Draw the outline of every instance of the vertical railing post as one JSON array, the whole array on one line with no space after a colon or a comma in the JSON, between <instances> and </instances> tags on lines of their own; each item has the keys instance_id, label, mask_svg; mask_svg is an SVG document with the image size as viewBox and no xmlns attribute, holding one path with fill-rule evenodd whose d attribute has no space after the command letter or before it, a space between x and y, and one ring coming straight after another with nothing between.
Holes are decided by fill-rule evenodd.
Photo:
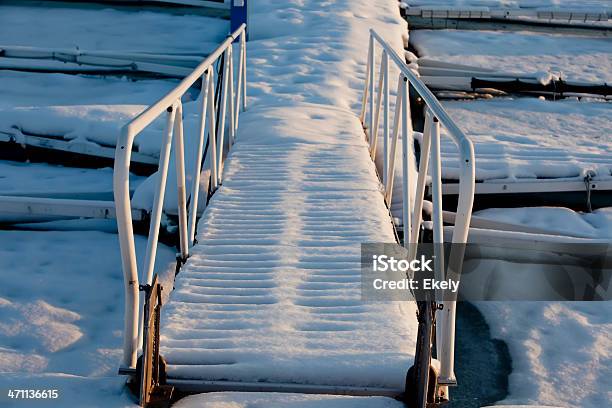
<instances>
[{"instance_id":1,"label":"vertical railing post","mask_svg":"<svg viewBox=\"0 0 612 408\"><path fill-rule=\"evenodd\" d=\"M375 53L374 40L372 36L370 39L370 46L369 59L368 64L370 68L369 75L369 109L370 113L369 117L369 121L370 153L373 142L374 120L374 108L375 86Z\"/></svg>"},{"instance_id":2,"label":"vertical railing post","mask_svg":"<svg viewBox=\"0 0 612 408\"><path fill-rule=\"evenodd\" d=\"M372 68L370 64L371 60L371 56L373 48L373 37L370 33L367 58L366 63L365 83L362 98L362 102L361 109L359 117L361 122L364 127L366 127L366 123L365 123L367 107L369 91L370 77L370 72Z\"/></svg>"},{"instance_id":3,"label":"vertical railing post","mask_svg":"<svg viewBox=\"0 0 612 408\"><path fill-rule=\"evenodd\" d=\"M208 95L209 100L208 104L209 138L209 150L210 158L209 162L211 167L211 190L214 191L218 188L218 172L217 163L216 140L216 118L214 102L215 97L214 86L214 73L212 69L208 69L209 80L207 81L209 86Z\"/></svg>"},{"instance_id":4,"label":"vertical railing post","mask_svg":"<svg viewBox=\"0 0 612 408\"><path fill-rule=\"evenodd\" d=\"M434 271L436 279L441 280L445 280L445 269L443 227L443 219L441 167L440 138L440 125L438 120L434 115L431 125L431 151L432 161L431 165L432 187L432 200L433 210L432 215L433 233L434 253L435 257L434 266ZM450 341L449 332L450 325L455 325L447 318L449 317L445 310L450 302L442 301L444 308L437 316L436 335L437 343L437 355L440 362L440 378L447 380L452 377L452 363L449 359L453 352L454 346ZM442 391L445 395L449 394L446 386Z\"/></svg>"},{"instance_id":5,"label":"vertical railing post","mask_svg":"<svg viewBox=\"0 0 612 408\"><path fill-rule=\"evenodd\" d=\"M175 147L174 151L177 183L177 198L179 222L180 254L181 260L184 261L188 258L188 241L187 218L186 185L184 153L183 116L182 104L179 98L177 105L175 123Z\"/></svg>"},{"instance_id":6,"label":"vertical railing post","mask_svg":"<svg viewBox=\"0 0 612 408\"><path fill-rule=\"evenodd\" d=\"M239 56L238 69L236 81L236 94L234 104L234 110L235 114L234 121L234 127L236 132L238 128L240 110L241 110L242 83L243 67L243 62L242 39L240 42L240 46L238 54Z\"/></svg>"},{"instance_id":7,"label":"vertical railing post","mask_svg":"<svg viewBox=\"0 0 612 408\"><path fill-rule=\"evenodd\" d=\"M247 106L247 65L246 60L247 62L246 41L246 31L241 34L240 40L240 44L242 55L242 76L243 74L242 83L242 110L245 111Z\"/></svg>"},{"instance_id":8,"label":"vertical railing post","mask_svg":"<svg viewBox=\"0 0 612 408\"><path fill-rule=\"evenodd\" d=\"M217 158L218 162L217 166L218 172L218 184L222 182L223 163L224 147L224 139L227 108L228 91L229 69L229 53L226 49L224 57L224 64L221 88L222 92L220 111L220 118L218 130L218 147Z\"/></svg>"},{"instance_id":9,"label":"vertical railing post","mask_svg":"<svg viewBox=\"0 0 612 408\"><path fill-rule=\"evenodd\" d=\"M228 49L228 56L229 68L228 72L229 94L228 101L229 107L230 125L228 126L229 132L229 146L233 145L235 141L235 133L236 129L235 124L234 97L234 83L233 54L233 49L231 45Z\"/></svg>"},{"instance_id":10,"label":"vertical railing post","mask_svg":"<svg viewBox=\"0 0 612 408\"><path fill-rule=\"evenodd\" d=\"M422 216L423 203L427 179L428 165L430 157L431 139L431 130L433 121L433 117L427 107L425 117L425 122L422 142L420 148L420 156L414 207L412 221L413 230L411 237L411 242L416 243L419 241L419 235ZM412 248L412 251L409 256L412 260L416 255L417 250L416 245Z\"/></svg>"},{"instance_id":11,"label":"vertical railing post","mask_svg":"<svg viewBox=\"0 0 612 408\"><path fill-rule=\"evenodd\" d=\"M201 168L203 160L202 156L203 148L205 142L206 116L208 97L208 82L210 78L207 69L202 78L202 99L200 107L200 118L198 143L194 158L194 170L192 182L191 198L189 214L188 231L189 247L193 246L196 232L196 223L198 207L200 181L201 173Z\"/></svg>"},{"instance_id":12,"label":"vertical railing post","mask_svg":"<svg viewBox=\"0 0 612 408\"><path fill-rule=\"evenodd\" d=\"M153 279L155 260L156 256L159 232L164 202L168 169L169 165L170 157L174 128L176 104L174 104L167 109L165 128L161 146L153 206L151 212L148 237L144 266L145 284L151 284Z\"/></svg>"},{"instance_id":13,"label":"vertical railing post","mask_svg":"<svg viewBox=\"0 0 612 408\"><path fill-rule=\"evenodd\" d=\"M389 145L388 147L389 139L389 60L387 52L385 51L382 57L383 85L383 157L383 185L387 186L388 175L389 153Z\"/></svg>"},{"instance_id":14,"label":"vertical railing post","mask_svg":"<svg viewBox=\"0 0 612 408\"><path fill-rule=\"evenodd\" d=\"M117 224L121 256L121 260L124 278L124 294L125 298L122 365L125 368L135 368L137 360L139 309L139 281L132 221L129 184L129 168L134 135L127 125L122 131L117 142L113 175L113 188L116 210Z\"/></svg>"},{"instance_id":15,"label":"vertical railing post","mask_svg":"<svg viewBox=\"0 0 612 408\"><path fill-rule=\"evenodd\" d=\"M379 73L379 77L377 89L378 89L378 94L376 99L373 130L370 132L371 136L370 150L372 159L375 160L377 151L378 134L380 121L380 111L382 106L383 96L384 70L381 62L381 68ZM383 55L382 59L384 62L384 56L386 55L386 51L383 51Z\"/></svg>"},{"instance_id":16,"label":"vertical railing post","mask_svg":"<svg viewBox=\"0 0 612 408\"><path fill-rule=\"evenodd\" d=\"M409 248L411 229L411 205L410 182L409 183L410 171L409 166L411 162L410 158L409 149L411 146L408 141L412 139L412 127L409 123L410 119L410 112L408 88L408 78L404 76L402 83L402 155L403 159L402 163L403 177L403 231L404 247Z\"/></svg>"},{"instance_id":17,"label":"vertical railing post","mask_svg":"<svg viewBox=\"0 0 612 408\"><path fill-rule=\"evenodd\" d=\"M396 97L394 121L392 135L392 141L389 162L389 166L387 182L385 186L385 198L387 203L391 208L391 204L393 195L395 168L395 163L399 133L399 127L403 101L403 90L404 74L399 74Z\"/></svg>"}]
</instances>

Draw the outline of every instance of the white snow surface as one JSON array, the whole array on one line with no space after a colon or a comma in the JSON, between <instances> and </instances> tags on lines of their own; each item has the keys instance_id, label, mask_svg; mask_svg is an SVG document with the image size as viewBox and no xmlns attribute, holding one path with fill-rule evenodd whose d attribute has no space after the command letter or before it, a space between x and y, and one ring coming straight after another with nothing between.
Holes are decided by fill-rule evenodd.
<instances>
[{"instance_id":1,"label":"white snow surface","mask_svg":"<svg viewBox=\"0 0 612 408\"><path fill-rule=\"evenodd\" d=\"M18 141L21 134L29 134L114 147L122 126L177 85L176 80L143 80L133 81L123 77L102 77L96 76L0 71L0 85L3 90L0 100L0 133L16 136ZM158 156L163 124L156 123L148 129L134 142L136 151L153 156Z\"/></svg>"},{"instance_id":2,"label":"white snow surface","mask_svg":"<svg viewBox=\"0 0 612 408\"><path fill-rule=\"evenodd\" d=\"M247 393L226 392L222 393L210 393L191 396L182 399L175 406L179 408L283 408L287 407L306 408L403 408L404 404L390 398L378 397L358 397L323 395L292 394L280 393Z\"/></svg>"},{"instance_id":3,"label":"white snow surface","mask_svg":"<svg viewBox=\"0 0 612 408\"><path fill-rule=\"evenodd\" d=\"M525 207L521 208L494 208L482 210L474 213L475 216L498 221L538 228L545 228L560 235L577 236L594 239L610 239L612 242L612 208L603 208L595 210L591 213L576 212L566 208L560 207Z\"/></svg>"},{"instance_id":4,"label":"white snow surface","mask_svg":"<svg viewBox=\"0 0 612 408\"><path fill-rule=\"evenodd\" d=\"M582 179L588 171L593 171L599 179L611 178L612 174L612 103L593 100L588 102L569 99L557 101L548 101L535 98L497 98L490 100L458 101L443 101L443 105L455 122L475 142L476 176L478 180L554 178ZM455 144L447 136L442 141L443 177L450 179L458 179L459 161Z\"/></svg>"},{"instance_id":5,"label":"white snow surface","mask_svg":"<svg viewBox=\"0 0 612 408\"><path fill-rule=\"evenodd\" d=\"M490 326L492 336L504 340L508 345L512 360L512 372L509 378L509 388L510 394L503 404L537 404L570 407L594 408L608 406L612 398L612 359L610 353L612 342L610 335L612 328L612 304L608 302L476 302L476 306L484 315Z\"/></svg>"},{"instance_id":6,"label":"white snow surface","mask_svg":"<svg viewBox=\"0 0 612 408\"><path fill-rule=\"evenodd\" d=\"M225 38L229 30L229 21L200 15L157 11L140 11L136 8L89 7L52 3L41 5L30 4L26 6L0 5L0 45L103 51L124 51L194 55L204 56ZM177 80L131 80L123 77L15 72L16 71L0 71L0 132L19 137L21 133L58 138L113 147L121 127L177 85ZM135 142L136 151L153 156L158 156L162 124L157 123L145 131Z\"/></svg>"},{"instance_id":7,"label":"white snow surface","mask_svg":"<svg viewBox=\"0 0 612 408\"><path fill-rule=\"evenodd\" d=\"M0 231L0 330L0 386L3 390L24 388L59 389L59 400L35 401L32 406L77 406L100 407L132 405L123 386L123 379L117 376L117 369L122 350L123 306L123 276L116 234L97 231L77 231L74 223L49 223L62 231ZM160 244L158 251L157 270L167 278L167 266L172 266L175 250ZM1 406L30 406L27 401L9 400L4 390L0 400ZM136 244L140 255L144 254L146 239L136 236ZM168 270L173 276L173 267Z\"/></svg>"},{"instance_id":8,"label":"white snow surface","mask_svg":"<svg viewBox=\"0 0 612 408\"><path fill-rule=\"evenodd\" d=\"M282 3L265 0L254 4L249 52L249 110L241 115L237 140L225 166L223 185L213 198L198 226L198 245L179 275L162 319L162 353L168 358L170 377L218 380L283 382L322 385L379 386L402 390L406 369L411 365L416 329L413 304L363 303L360 297L360 242L394 242L394 233L357 115L365 68L368 27L376 27L400 53L406 27L393 0L328 2L306 1Z\"/></svg>"},{"instance_id":9,"label":"white snow surface","mask_svg":"<svg viewBox=\"0 0 612 408\"><path fill-rule=\"evenodd\" d=\"M77 196L112 200L112 179L113 173L112 168L95 169L73 168L41 163L28 163L5 161L0 161L0 195L15 195L36 196L53 195L59 197ZM144 181L144 177L130 175L131 187L135 187Z\"/></svg>"},{"instance_id":10,"label":"white snow surface","mask_svg":"<svg viewBox=\"0 0 612 408\"><path fill-rule=\"evenodd\" d=\"M545 72L560 73L563 79L584 82L594 82L600 84L612 82L612 72L609 68L612 64L612 48L608 37L591 37L548 33L471 30L412 30L410 34L410 40L420 56L451 63L464 64L497 70L501 72L509 72L521 74L531 74Z\"/></svg>"},{"instance_id":11,"label":"white snow surface","mask_svg":"<svg viewBox=\"0 0 612 408\"><path fill-rule=\"evenodd\" d=\"M134 51L158 53L201 55L208 52L224 39L229 30L229 21L200 15L181 14L125 8L115 9L108 6L95 7L69 6L65 3L61 6L45 3L39 6L27 5L2 5L0 9L0 45L40 47L106 51Z\"/></svg>"},{"instance_id":12,"label":"white snow surface","mask_svg":"<svg viewBox=\"0 0 612 408\"><path fill-rule=\"evenodd\" d=\"M612 329L612 302L518 302L476 302L476 306L484 315L491 328L492 336L504 340L508 345L512 360L512 372L509 379L510 395L502 404L540 404L553 406L593 408L607 406L612 398L612 339L609 334ZM545 227L561 234L569 232L590 238L609 239L612 243L612 208L602 208L589 213L581 213L558 207L491 209L479 211L473 215L485 218L535 227Z\"/></svg>"}]
</instances>

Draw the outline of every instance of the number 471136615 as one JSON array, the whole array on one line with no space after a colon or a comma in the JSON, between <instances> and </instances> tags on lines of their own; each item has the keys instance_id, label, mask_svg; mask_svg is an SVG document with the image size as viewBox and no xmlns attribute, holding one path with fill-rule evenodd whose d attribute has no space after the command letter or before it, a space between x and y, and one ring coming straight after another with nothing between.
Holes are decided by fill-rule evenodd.
<instances>
[{"instance_id":1,"label":"number 471136615","mask_svg":"<svg viewBox=\"0 0 612 408\"><path fill-rule=\"evenodd\" d=\"M56 389L8 389L8 398L13 399L57 399L59 396L59 391Z\"/></svg>"}]
</instances>

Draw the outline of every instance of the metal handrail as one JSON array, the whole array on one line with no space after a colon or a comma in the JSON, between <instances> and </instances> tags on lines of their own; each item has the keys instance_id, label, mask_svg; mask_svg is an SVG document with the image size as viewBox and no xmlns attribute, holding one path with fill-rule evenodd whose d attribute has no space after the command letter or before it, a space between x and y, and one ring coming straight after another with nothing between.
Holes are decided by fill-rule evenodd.
<instances>
[{"instance_id":1,"label":"metal handrail","mask_svg":"<svg viewBox=\"0 0 612 408\"><path fill-rule=\"evenodd\" d=\"M365 86L360 117L368 138L371 157L376 161L378 132L380 125L380 111L383 106L383 184L385 200L391 206L395 168L395 159L400 126L402 130L402 156L403 192L402 203L404 244L409 250L409 256L416 256L421 224L428 169L431 168L432 199L432 223L435 244L443 244L442 181L440 147L440 124L446 128L448 134L458 147L461 160L458 203L451 243L463 244L467 242L475 190L475 161L473 144L450 117L430 90L410 69L406 63L384 39L374 31L370 30ZM455 382L454 367L455 302L445 301L437 321L437 355L440 362L440 384L451 384ZM410 84L427 106L425 124L414 201L409 190L412 152L412 128L409 92ZM390 59L399 72L393 127L390 129L389 86L389 75ZM437 273L444 271L444 254L441 250L441 245L435 245L436 257L434 261ZM377 44L382 50L378 83L378 95L375 99L376 53ZM450 253L450 265L457 266L464 255L459 249ZM369 106L369 115L366 120Z\"/></svg>"},{"instance_id":2,"label":"metal handrail","mask_svg":"<svg viewBox=\"0 0 612 408\"><path fill-rule=\"evenodd\" d=\"M239 109L246 110L246 25L242 24L171 91L141 113L123 127L116 146L114 167L113 186L125 289L125 318L122 368L135 368L142 335L139 325L139 280L132 222L129 182L130 161L134 138L165 112L166 116L166 125L160 151L158 176L151 216L145 261L145 283L151 285L166 187L166 182L174 134L174 151L177 180L180 250L180 261L184 262L189 255L189 248L194 244L203 147L205 143L207 127L209 145L207 157L211 172L211 184L213 191L221 181L222 173L225 124L225 117L229 112L229 145L233 144L238 124ZM183 134L183 109L181 98L200 78L202 82L198 147L195 152L187 152L194 154L194 163L189 210L187 204ZM214 64L224 55L224 67L219 125L216 125ZM240 38L239 66L235 88L232 43Z\"/></svg>"}]
</instances>

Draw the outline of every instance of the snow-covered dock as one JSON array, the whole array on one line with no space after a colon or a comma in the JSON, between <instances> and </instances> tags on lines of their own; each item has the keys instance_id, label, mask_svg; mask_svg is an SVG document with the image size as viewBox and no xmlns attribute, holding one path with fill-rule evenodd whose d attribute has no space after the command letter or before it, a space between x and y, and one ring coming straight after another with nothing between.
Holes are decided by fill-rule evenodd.
<instances>
[{"instance_id":1,"label":"snow-covered dock","mask_svg":"<svg viewBox=\"0 0 612 408\"><path fill-rule=\"evenodd\" d=\"M568 98L559 100L536 99L526 91L522 97L470 100L476 83L475 78L511 82L520 79L524 82L545 85L559 80L588 86L603 85L611 80L609 68L612 58L609 40L605 37L526 32L450 30L413 30L409 40L420 57L409 56L428 85L456 100L444 102L445 107L475 143L477 161L476 176L478 182L476 192L482 199L482 205L500 205L498 197L513 195L525 200L522 205L564 205L576 208L589 208L589 199L597 207L609 205L612 186L612 162L609 157L611 110L603 92L598 99L584 89L582 94L548 94L554 98ZM457 166L459 162L453 146L447 144L442 150L445 157L443 176L447 180L444 193L450 195L456 194ZM479 93L493 92L485 89Z\"/></svg>"}]
</instances>

